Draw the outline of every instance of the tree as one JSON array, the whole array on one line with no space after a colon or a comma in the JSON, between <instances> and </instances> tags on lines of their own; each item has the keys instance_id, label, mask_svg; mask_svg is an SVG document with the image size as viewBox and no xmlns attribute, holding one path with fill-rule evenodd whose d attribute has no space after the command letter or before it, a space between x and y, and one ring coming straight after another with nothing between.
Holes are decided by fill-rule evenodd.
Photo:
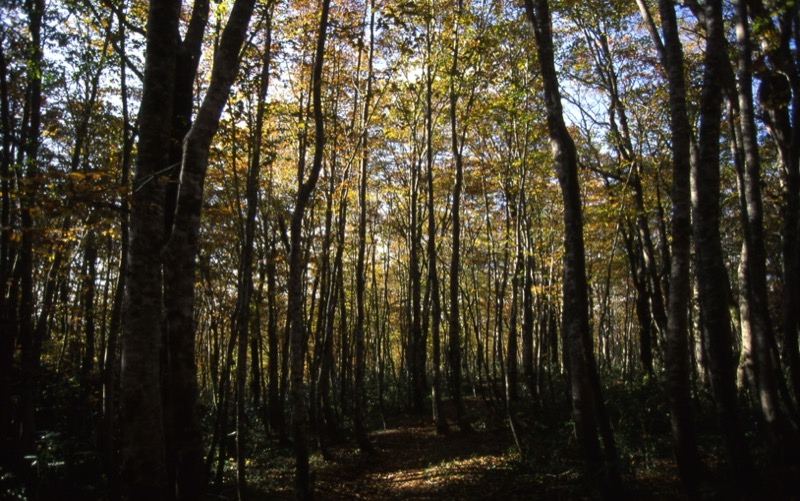
<instances>
[{"instance_id":1,"label":"tree","mask_svg":"<svg viewBox=\"0 0 800 501\"><path fill-rule=\"evenodd\" d=\"M161 178L167 171L173 110L164 102L172 102L175 88L178 22L181 2L151 4L149 12L144 90L140 112L140 126L151 130L141 133L134 182L136 187L132 209L126 319L122 363L123 405L122 423L124 431L123 468L128 485L127 494L132 497L177 495L188 499L200 496L204 487L202 468L202 447L196 413L197 390L194 343L194 281L203 190L210 146L231 86L238 70L240 53L255 0L235 1L222 34L212 70L212 78L196 120L185 139L177 204L168 235L157 229L164 221L164 188ZM166 334L167 365L170 376L167 387L160 387L161 307L163 297L166 308ZM170 403L170 412L166 415L160 402L164 395ZM165 290L162 297L161 266L163 258ZM169 465L167 461L167 437L169 441ZM176 416L181 416L182 422L176 423Z\"/></svg>"},{"instance_id":2,"label":"tree","mask_svg":"<svg viewBox=\"0 0 800 501\"><path fill-rule=\"evenodd\" d=\"M270 77L272 46L272 5L268 5L265 15L266 37L261 64L256 110L253 152L247 173L245 195L247 207L244 236L241 246L241 253L235 324L239 343L237 355L237 486L239 499L246 498L246 472L247 420L245 406L245 398L247 374L247 356L249 333L251 328L250 313L253 288L253 269L256 223L256 216L259 205L259 183L262 158L261 151L265 109ZM258 362L255 358L253 365Z\"/></svg>"},{"instance_id":3,"label":"tree","mask_svg":"<svg viewBox=\"0 0 800 501\"><path fill-rule=\"evenodd\" d=\"M658 3L663 33L663 43L644 2L637 2L647 24L665 70L668 84L673 178L672 191L672 263L670 273L670 295L668 307L668 322L666 359L668 372L667 381L670 401L673 445L682 482L689 494L697 491L702 471L691 412L688 339L688 308L690 297L691 193L691 130L687 110L682 48L679 36L675 8L671 1L663 0Z\"/></svg>"},{"instance_id":4,"label":"tree","mask_svg":"<svg viewBox=\"0 0 800 501\"><path fill-rule=\"evenodd\" d=\"M755 113L752 89L753 51L749 12L753 9L753 16L766 17L758 2L751 6L737 1L736 16L738 55L738 106L740 113L741 162L737 164L740 195L741 221L744 237L742 245L740 269L741 282L741 312L743 345L742 358L754 405L758 411L773 457L788 457L787 451L798 438L786 412L788 401L769 308L762 189L762 170L755 118ZM786 357L792 378L797 376L796 361L797 357L795 317L793 312L785 310L783 318ZM768 129L773 133L780 150L786 147L787 138L786 109L776 112L769 101L765 100ZM794 268L792 242L797 237L793 235L794 215L784 214L789 219L784 227L784 271ZM786 187L786 208L794 203L792 191L792 155L783 156ZM797 75L790 59L786 59L785 49L780 48L769 55L781 60L789 75ZM793 280L786 280L784 292L784 309L793 310L787 298L795 294ZM765 75L762 80L766 87L771 78ZM783 403L780 392L786 397ZM784 30L792 30L782 24Z\"/></svg>"},{"instance_id":5,"label":"tree","mask_svg":"<svg viewBox=\"0 0 800 501\"><path fill-rule=\"evenodd\" d=\"M437 269L437 236L434 182L434 155L433 140L434 124L433 93L434 75L432 47L433 1L429 5L430 10L425 14L426 25L425 36L425 147L426 177L427 224L427 282L429 290L430 306L430 334L432 345L432 363L433 367L432 388L432 414L436 427L437 433L444 434L447 430L447 422L442 411L441 360L441 341L440 334L441 312L441 301L439 275Z\"/></svg>"},{"instance_id":6,"label":"tree","mask_svg":"<svg viewBox=\"0 0 800 501\"><path fill-rule=\"evenodd\" d=\"M365 336L365 293L366 275L365 266L367 195L367 185L369 158L369 137L368 126L371 108L373 76L375 9L374 0L370 0L368 5L369 19L369 45L367 59L367 74L366 89L364 94L362 131L360 139L360 146L359 193L358 246L356 266L356 315L354 335L356 353L355 366L355 388L353 416L354 430L360 449L368 452L371 448L367 435L364 421L365 417L365 373L366 369Z\"/></svg>"},{"instance_id":7,"label":"tree","mask_svg":"<svg viewBox=\"0 0 800 501\"><path fill-rule=\"evenodd\" d=\"M314 122L314 152L313 163L307 175L301 161L297 174L298 191L291 217L290 229L289 278L289 293L287 315L292 319L291 328L291 346L292 354L291 367L292 423L296 464L295 495L296 499L313 499L313 486L311 481L305 424L305 393L303 381L305 356L307 341L303 310L303 274L304 264L302 258L302 235L304 215L321 172L324 148L326 143L324 113L322 107L322 78L325 47L327 36L330 0L322 0L320 6L320 14L311 84Z\"/></svg>"},{"instance_id":8,"label":"tree","mask_svg":"<svg viewBox=\"0 0 800 501\"><path fill-rule=\"evenodd\" d=\"M160 178L161 172L168 163L171 109L163 104L171 102L174 76L174 61L177 49L175 36L180 12L180 1L150 2L148 13L147 42L142 99L139 116L140 130L134 177L134 193L131 207L129 248L124 332L122 341L121 404L122 408L120 423L123 429L122 468L125 491L130 498L166 497L167 479L162 405L160 387L161 305L162 300L160 251L163 240L163 184Z\"/></svg>"},{"instance_id":9,"label":"tree","mask_svg":"<svg viewBox=\"0 0 800 501\"><path fill-rule=\"evenodd\" d=\"M460 204L463 181L463 162L462 158L463 138L460 133L457 112L459 93L456 86L456 78L459 74L459 38L460 20L463 10L463 0L457 0L457 6L454 16L452 63L450 70L450 112L451 144L455 174L455 179L452 197L452 251L450 267L449 299L450 303L448 341L448 357L450 373L450 391L455 404L458 424L462 432L466 433L472 430L466 418L461 392L461 349L461 325L459 283L460 269L460 233L461 229L460 218Z\"/></svg>"},{"instance_id":10,"label":"tree","mask_svg":"<svg viewBox=\"0 0 800 501\"><path fill-rule=\"evenodd\" d=\"M763 112L762 120L776 148L781 165L780 176L783 184L781 209L782 261L782 280L783 284L781 321L784 343L783 349L793 387L795 406L800 402L800 349L797 344L800 331L800 316L795 305L800 301L800 289L797 278L800 274L799 234L800 222L798 215L800 211L800 130L797 126L800 109L800 68L796 54L791 51L791 44L797 33L797 26L792 20L796 14L796 9L788 5L780 7L771 16L762 2L754 2L740 13L746 17L738 22L746 26L748 16L759 21L751 36L756 41L761 41L760 45L767 48L763 65L753 68L760 81L758 91L758 101ZM776 43L764 43L768 37Z\"/></svg>"},{"instance_id":11,"label":"tree","mask_svg":"<svg viewBox=\"0 0 800 501\"><path fill-rule=\"evenodd\" d=\"M573 412L577 436L583 450L588 478L609 498L620 494L622 487L616 448L599 390L599 383L588 319L588 286L586 278L581 200L577 174L577 155L575 146L564 121L557 75L555 69L549 5L547 0L525 0L526 17L533 27L540 70L545 92L545 106L554 162L563 197L565 226L562 324L568 343ZM598 426L603 430L604 449L601 449L597 434Z\"/></svg>"}]
</instances>

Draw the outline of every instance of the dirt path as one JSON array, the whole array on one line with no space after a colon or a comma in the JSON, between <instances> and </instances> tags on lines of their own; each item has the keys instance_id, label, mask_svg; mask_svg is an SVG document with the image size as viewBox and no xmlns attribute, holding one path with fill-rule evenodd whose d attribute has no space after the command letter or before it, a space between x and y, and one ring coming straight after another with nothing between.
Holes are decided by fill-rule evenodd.
<instances>
[{"instance_id":1,"label":"dirt path","mask_svg":"<svg viewBox=\"0 0 800 501\"><path fill-rule=\"evenodd\" d=\"M449 434L438 435L429 420L410 416L401 418L390 428L369 433L375 451L362 453L349 443L332 448L332 460L325 461L317 454L312 454L312 467L315 477L315 494L317 500L399 500L486 499L507 501L519 499L582 499L577 472L567 464L535 473L528 466L523 466L512 449L513 439L507 431L478 427L472 434L463 435L453 425ZM265 483L253 486L255 499L275 499L292 499L293 462L285 455L282 461L272 461L265 472Z\"/></svg>"},{"instance_id":2,"label":"dirt path","mask_svg":"<svg viewBox=\"0 0 800 501\"><path fill-rule=\"evenodd\" d=\"M370 436L374 451L361 453L351 440L330 448L332 458L324 461L318 452L312 452L311 462L316 500L491 500L510 501L514 500L591 499L579 475L581 464L576 448L567 434L543 425L536 426L520 418L519 425L527 435L529 449L523 462L513 446L514 441L504 421L491 423L492 413L474 398L468 404L475 431L465 435L458 431L452 419L448 435L438 435L429 417L409 415L395 417L386 430L371 431ZM250 499L293 500L294 462L291 449L285 447L254 451L249 477ZM681 499L679 487L668 459L648 468L636 468L637 458L631 456L626 481L632 499ZM217 493L216 499L236 499L235 490Z\"/></svg>"},{"instance_id":3,"label":"dirt path","mask_svg":"<svg viewBox=\"0 0 800 501\"><path fill-rule=\"evenodd\" d=\"M514 468L512 456L507 453L509 439L490 432L478 431L466 436L454 431L445 436L437 435L432 426L407 421L395 428L371 434L375 452L363 454L349 450L338 451L336 459L320 468L317 473L317 494L320 499L374 499L389 500L422 499L498 499L498 492L512 493L519 479L512 475Z\"/></svg>"}]
</instances>

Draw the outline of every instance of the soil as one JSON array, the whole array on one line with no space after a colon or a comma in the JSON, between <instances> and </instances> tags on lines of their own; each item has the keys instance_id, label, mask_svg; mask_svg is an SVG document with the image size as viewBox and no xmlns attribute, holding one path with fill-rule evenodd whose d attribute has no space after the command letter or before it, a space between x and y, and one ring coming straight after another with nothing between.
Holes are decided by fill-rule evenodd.
<instances>
[{"instance_id":1,"label":"soil","mask_svg":"<svg viewBox=\"0 0 800 501\"><path fill-rule=\"evenodd\" d=\"M562 444L563 430L525 429L528 434L539 434L541 447L531 447L522 458L508 426L486 421L488 411L479 401L467 402L475 429L469 434L460 433L452 419L448 434L438 435L429 417L406 415L395 418L389 427L369 433L374 451L361 453L352 441L339 444L330 448L331 457L325 461L318 452L312 451L311 463L314 479L315 500L439 500L448 499L471 500L594 499L580 477L581 464L574 443ZM293 460L290 447L257 451L256 457L264 458L251 464L252 479L249 484L252 499L293 500ZM648 468L646 473L627 474L626 483L634 499L682 499L678 482L667 457L662 468ZM235 499L235 490L230 488L218 493L216 499ZM517 428L528 426L521 419Z\"/></svg>"}]
</instances>

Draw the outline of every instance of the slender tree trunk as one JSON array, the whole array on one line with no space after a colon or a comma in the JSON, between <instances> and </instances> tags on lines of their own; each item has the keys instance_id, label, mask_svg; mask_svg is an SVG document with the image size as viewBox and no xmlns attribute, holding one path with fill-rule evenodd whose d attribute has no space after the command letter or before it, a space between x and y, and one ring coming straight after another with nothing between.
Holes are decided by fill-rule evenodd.
<instances>
[{"instance_id":1,"label":"slender tree trunk","mask_svg":"<svg viewBox=\"0 0 800 501\"><path fill-rule=\"evenodd\" d=\"M752 92L752 52L747 2L737 0L736 5L737 36L739 49L738 80L738 94L744 167L739 173L742 222L744 238L740 267L743 280L741 293L746 304L742 310L742 330L748 329L749 346L744 346L742 354L746 365L753 368L749 371L752 399L760 413L771 452L776 456L782 455L785 451L788 428L778 394L778 378L782 377L779 361L775 356L777 345L771 323L768 307L766 257L763 222L763 206L761 192L761 169ZM736 449L729 451L735 469L751 473L753 466L743 440L739 438ZM738 430L736 436L742 438L742 431Z\"/></svg>"},{"instance_id":2,"label":"slender tree trunk","mask_svg":"<svg viewBox=\"0 0 800 501\"><path fill-rule=\"evenodd\" d=\"M409 363L411 371L412 383L412 406L415 412L422 412L426 387L425 368L425 354L426 348L423 337L421 295L421 274L419 262L420 232L418 217L419 208L418 203L420 176L420 164L413 158L411 168L411 181L409 209L410 214L408 239L409 245L409 280L411 296L409 346L411 354Z\"/></svg>"},{"instance_id":3,"label":"slender tree trunk","mask_svg":"<svg viewBox=\"0 0 800 501\"><path fill-rule=\"evenodd\" d=\"M452 251L450 267L449 299L450 303L448 338L448 357L450 373L450 388L455 407L458 426L462 433L471 433L471 427L466 418L461 390L462 364L460 297L459 298L460 257L460 234L461 230L460 215L460 203L463 181L463 170L462 147L459 143L458 123L457 119L458 95L455 81L459 74L459 40L460 18L463 9L462 0L456 0L457 4L455 19L452 61L450 72L450 107L451 147L454 161L455 177L452 198Z\"/></svg>"},{"instance_id":4,"label":"slender tree trunk","mask_svg":"<svg viewBox=\"0 0 800 501\"><path fill-rule=\"evenodd\" d=\"M525 383L529 390L531 396L535 397L537 392L535 383L533 342L534 326L533 295L533 280L532 276L534 265L532 251L529 244L525 244L526 254L524 268L522 303L522 324L521 328L522 350L522 358L523 374L525 379ZM526 227L525 232L525 241L529 241L528 230Z\"/></svg>"},{"instance_id":5,"label":"slender tree trunk","mask_svg":"<svg viewBox=\"0 0 800 501\"><path fill-rule=\"evenodd\" d=\"M296 465L295 494L296 499L308 500L313 498L313 486L309 468L308 441L305 428L306 424L305 396L304 385L305 355L307 347L307 338L303 311L304 267L302 253L302 230L305 211L317 182L321 170L326 137L324 117L322 106L322 82L323 62L328 25L330 0L322 0L319 25L312 78L313 110L315 126L315 145L313 163L307 179L302 164L298 170L299 189L290 225L289 283L288 316L293 319L291 326L291 348L292 352L291 367L292 421Z\"/></svg>"},{"instance_id":6,"label":"slender tree trunk","mask_svg":"<svg viewBox=\"0 0 800 501\"><path fill-rule=\"evenodd\" d=\"M262 61L262 67L257 104L255 129L253 133L253 152L247 175L245 194L247 206L244 237L241 249L239 284L235 325L238 332L237 377L237 408L236 431L237 455L237 488L239 501L246 497L246 475L247 419L245 407L245 398L247 371L247 353L249 340L251 295L253 287L252 273L257 210L259 201L259 186L261 162L261 141L265 108L265 102L269 84L271 49L271 13L268 12L266 22L266 39ZM251 363L255 364L255 358Z\"/></svg>"},{"instance_id":7,"label":"slender tree trunk","mask_svg":"<svg viewBox=\"0 0 800 501\"><path fill-rule=\"evenodd\" d=\"M367 183L369 159L368 140L368 124L372 94L374 43L375 7L374 0L370 1L369 8L369 23L370 37L367 70L367 79L363 105L362 127L363 131L360 140L361 154L359 180L359 194L358 251L356 265L356 321L354 330L355 352L355 382L353 422L356 439L362 451L368 451L372 449L367 436L365 424L365 382L366 360L365 337L365 288L366 282L365 259L366 239Z\"/></svg>"},{"instance_id":8,"label":"slender tree trunk","mask_svg":"<svg viewBox=\"0 0 800 501\"><path fill-rule=\"evenodd\" d=\"M434 155L433 146L433 81L434 83L432 44L433 37L431 16L426 16L425 113L425 145L427 214L427 279L431 304L430 309L430 331L432 346L432 415L437 433L442 434L446 433L448 428L447 422L442 410L441 359L441 341L440 336L441 314L441 296L439 278L437 268L435 191L434 193L433 171L434 167L433 160Z\"/></svg>"},{"instance_id":9,"label":"slender tree trunk","mask_svg":"<svg viewBox=\"0 0 800 501\"><path fill-rule=\"evenodd\" d=\"M509 323L508 344L506 362L506 398L509 405L516 403L518 400L518 390L519 340L518 331L520 274L522 273L523 259L523 251L521 247L521 236L519 232L518 215L511 214L515 221L515 261L512 279L512 294ZM513 212L518 212L518 209Z\"/></svg>"},{"instance_id":10,"label":"slender tree trunk","mask_svg":"<svg viewBox=\"0 0 800 501\"><path fill-rule=\"evenodd\" d=\"M14 448L14 434L12 429L11 374L17 330L11 309L13 302L9 293L9 285L14 252L11 245L11 194L10 190L12 147L11 143L12 135L8 87L7 62L5 54L5 35L0 35L0 123L2 138L2 157L0 157L0 190L2 198L0 210L0 451L0 465L10 466L12 452Z\"/></svg>"},{"instance_id":11,"label":"slender tree trunk","mask_svg":"<svg viewBox=\"0 0 800 501\"><path fill-rule=\"evenodd\" d=\"M114 295L104 358L102 379L103 397L103 414L101 426L101 443L106 464L110 499L115 501L120 498L119 485L119 461L115 439L115 426L117 415L118 350L120 334L122 330L123 306L126 288L126 272L128 265L129 231L128 213L130 209L128 187L132 157L133 139L129 115L128 100L127 74L125 66L126 36L125 25L123 21L124 13L119 13L120 18L118 23L119 45L123 56L120 63L120 83L123 125L122 136L122 156L121 160L120 201L122 212L120 223L121 246L119 275Z\"/></svg>"},{"instance_id":12,"label":"slender tree trunk","mask_svg":"<svg viewBox=\"0 0 800 501\"><path fill-rule=\"evenodd\" d=\"M572 394L573 412L577 436L584 453L588 477L609 499L621 495L622 487L616 450L599 390L600 385L595 362L588 316L588 286L586 277L581 198L578 177L576 148L564 121L558 79L555 68L550 12L547 0L526 0L525 5L528 19L533 26L541 73L545 91L545 104L554 162L562 192L565 228L562 327L567 335ZM597 432L598 425L604 433L604 448L600 447Z\"/></svg>"},{"instance_id":13,"label":"slender tree trunk","mask_svg":"<svg viewBox=\"0 0 800 501\"><path fill-rule=\"evenodd\" d=\"M45 4L43 0L26 0L25 5L30 36L27 63L27 122L23 120L22 144L20 150L24 166L18 175L27 181L21 188L19 205L21 216L21 242L18 259L20 297L18 305L18 340L21 351L21 369L22 373L19 430L20 450L24 454L33 454L35 450L35 413L40 363L40 343L36 338L34 319L35 312L33 238L34 225L33 216L39 171L39 156L41 125L43 48L41 35Z\"/></svg>"},{"instance_id":14,"label":"slender tree trunk","mask_svg":"<svg viewBox=\"0 0 800 501\"><path fill-rule=\"evenodd\" d=\"M335 303L335 276L336 270L332 268L330 254L333 237L333 201L335 190L335 183L336 161L334 157L327 168L327 189L325 194L326 204L324 214L324 229L319 272L321 278L319 303L316 328L318 335L318 343L315 349L314 362L311 373L314 378L317 389L317 395L312 403L314 407L313 414L316 419L316 424L318 442L323 458L330 459L331 455L328 448L332 423L322 412L322 405L330 406L330 372L332 361L327 357L333 355L333 332L332 323L335 319L335 309L331 309L331 303Z\"/></svg>"},{"instance_id":15,"label":"slender tree trunk","mask_svg":"<svg viewBox=\"0 0 800 501\"><path fill-rule=\"evenodd\" d=\"M659 7L664 39L663 44L643 1L637 1L643 17L650 27L652 37L664 65L668 82L672 147L673 176L672 195L672 259L671 263L666 355L668 392L670 401L673 444L679 471L685 489L690 496L697 496L702 467L697 449L697 440L691 413L689 357L689 331L688 312L691 295L690 276L691 200L691 129L686 106L686 95L683 64L683 51L680 40L675 7L671 0L659 0Z\"/></svg>"},{"instance_id":16,"label":"slender tree trunk","mask_svg":"<svg viewBox=\"0 0 800 501\"><path fill-rule=\"evenodd\" d=\"M643 259L633 236L633 230L627 231L623 226L622 231L628 257L630 271L635 291L635 306L637 321L639 328L639 356L642 367L646 376L652 377L654 375L652 341L652 321L650 313L650 302L648 301L647 280L645 276Z\"/></svg>"},{"instance_id":17,"label":"slender tree trunk","mask_svg":"<svg viewBox=\"0 0 800 501\"><path fill-rule=\"evenodd\" d=\"M283 407L279 389L280 378L279 373L280 360L277 302L278 289L277 284L277 271L276 266L277 254L274 239L268 233L267 240L266 273L267 277L267 340L268 348L267 359L268 371L267 394L267 403L269 411L269 420L271 431L283 437L285 428Z\"/></svg>"},{"instance_id":18,"label":"slender tree trunk","mask_svg":"<svg viewBox=\"0 0 800 501\"><path fill-rule=\"evenodd\" d=\"M82 302L84 322L84 340L85 346L81 368L83 389L91 391L89 379L95 367L96 345L96 330L95 305L97 270L97 251L96 236L94 232L90 230L86 237L84 256L84 273L82 290L83 294Z\"/></svg>"}]
</instances>

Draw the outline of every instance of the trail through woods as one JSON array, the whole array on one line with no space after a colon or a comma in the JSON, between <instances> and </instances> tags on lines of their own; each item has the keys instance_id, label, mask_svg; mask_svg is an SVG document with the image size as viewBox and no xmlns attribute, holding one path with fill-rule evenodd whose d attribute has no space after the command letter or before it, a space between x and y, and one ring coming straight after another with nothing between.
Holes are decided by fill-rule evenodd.
<instances>
[{"instance_id":1,"label":"trail through woods","mask_svg":"<svg viewBox=\"0 0 800 501\"><path fill-rule=\"evenodd\" d=\"M370 453L360 453L353 442L344 442L331 448L333 459L326 461L317 453L312 454L312 468L315 472L315 495L318 500L364 499L369 500L400 500L483 499L487 500L560 499L591 499L579 476L581 463L573 443L554 448L554 441L563 434L560 430L539 429L536 433L542 435L542 447L537 451L530 450L525 461L520 460L511 434L505 426L489 426L489 416L481 403L470 399L468 407L476 429L474 433L465 435L457 431L454 412L447 412L452 431L446 435L437 435L433 422L428 416L406 415L394 418L385 429L374 431L369 435L375 450ZM251 465L251 485L253 499L293 499L292 489L294 469L290 454L277 450L257 453L264 458ZM681 499L678 482L666 459L663 468L652 468L648 476L637 475L635 490L638 499ZM235 497L235 491L219 492L221 498Z\"/></svg>"}]
</instances>

